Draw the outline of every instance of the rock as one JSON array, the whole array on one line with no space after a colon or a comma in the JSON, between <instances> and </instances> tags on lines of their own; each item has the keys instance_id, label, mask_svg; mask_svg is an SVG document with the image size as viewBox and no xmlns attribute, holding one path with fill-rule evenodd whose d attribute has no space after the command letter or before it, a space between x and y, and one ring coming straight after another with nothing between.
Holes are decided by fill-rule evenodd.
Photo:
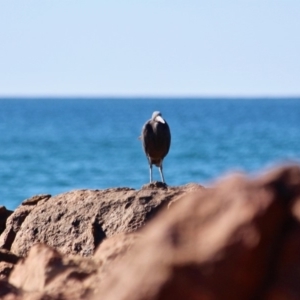
<instances>
[{"instance_id":1,"label":"rock","mask_svg":"<svg viewBox=\"0 0 300 300\"><path fill-rule=\"evenodd\" d=\"M5 249L0 249L0 261L4 261L9 263L16 264L19 259L19 257L13 253L12 253L9 251Z\"/></svg>"},{"instance_id":2,"label":"rock","mask_svg":"<svg viewBox=\"0 0 300 300\"><path fill-rule=\"evenodd\" d=\"M51 299L70 299L74 300L81 299L86 299L92 290L95 291L103 277L108 272L107 267L112 265L112 263L123 256L134 243L138 236L132 235L122 234L106 239L97 250L94 256L89 258L78 256L64 256L57 251L47 245L39 244L34 245L30 250L27 257L19 262L13 270L9 279L9 283L26 294L23 294L31 300L30 296L34 295L40 299L44 299L42 295L46 295Z\"/></svg>"},{"instance_id":3,"label":"rock","mask_svg":"<svg viewBox=\"0 0 300 300\"><path fill-rule=\"evenodd\" d=\"M141 239L141 236L138 234L119 234L104 240L96 250L93 258L98 261L110 261L114 260L118 257L123 255L135 244L137 240Z\"/></svg>"},{"instance_id":4,"label":"rock","mask_svg":"<svg viewBox=\"0 0 300 300\"><path fill-rule=\"evenodd\" d=\"M9 275L12 270L14 266L14 264L16 264L19 259L16 255L5 249L0 249L0 280L7 280Z\"/></svg>"},{"instance_id":5,"label":"rock","mask_svg":"<svg viewBox=\"0 0 300 300\"><path fill-rule=\"evenodd\" d=\"M35 205L39 202L42 201L46 201L52 196L49 194L39 194L41 195L36 195L30 198L26 199L22 202L22 205Z\"/></svg>"},{"instance_id":6,"label":"rock","mask_svg":"<svg viewBox=\"0 0 300 300\"><path fill-rule=\"evenodd\" d=\"M30 232L29 223L45 221L39 208L53 212L48 226L54 227L48 234L51 241L58 235L58 241L65 225L59 221L65 218L67 226L77 217L85 213L78 224L84 223L78 234L84 236L90 220L100 225L105 237L93 255L84 258L84 253L74 256L62 246L65 255L56 249L43 244L28 245L28 256L19 261L12 271L8 281L0 280L0 298L6 300L83 300L116 300L154 300L251 299L274 300L299 299L300 287L298 283L300 275L300 168L296 166L277 169L255 179L248 179L244 176L238 175L223 179L209 189L204 189L196 185L191 185L179 188L171 188L164 185L146 185L139 191L128 189L111 189L103 191L75 191L57 196L37 203L26 217L17 234L15 241L19 240L19 232ZM50 205L59 212L66 211L57 222L56 233L54 229L56 216ZM97 233L97 228L93 227L90 233L93 237ZM40 223L41 230L46 230L43 223Z\"/></svg>"},{"instance_id":7,"label":"rock","mask_svg":"<svg viewBox=\"0 0 300 300\"><path fill-rule=\"evenodd\" d=\"M147 185L140 190L135 190L128 188L119 188L103 190L79 190L66 193L50 198L46 201L38 202L36 206L22 205L12 214L8 223L8 227L4 233L0 238L0 246L8 249L20 256L25 256L33 244L37 243L45 243L61 252L65 254L79 254L83 256L89 256L93 255L95 248L101 243L104 238L112 236L119 233L128 233L133 232L143 226L163 207L171 201L188 190L189 186L178 187L156 186ZM25 215L20 213L25 211Z\"/></svg>"},{"instance_id":8,"label":"rock","mask_svg":"<svg viewBox=\"0 0 300 300\"><path fill-rule=\"evenodd\" d=\"M31 248L27 258L16 265L9 279L9 282L16 287L26 292L44 292L49 294L53 294L53 296L66 294L71 295L75 293L79 298L85 296L89 289L83 285L83 279L92 274L97 270L92 260L85 260L85 265L82 261L82 257L79 264L75 259L64 257L55 250L45 245L37 244Z\"/></svg>"},{"instance_id":9,"label":"rock","mask_svg":"<svg viewBox=\"0 0 300 300\"><path fill-rule=\"evenodd\" d=\"M273 282L267 290L265 299L271 300L299 299L300 291L299 279L300 277L300 255L299 257L300 249L300 198L298 197L294 203L290 206L293 217L288 220L282 230L282 234L284 238L280 247L278 247L278 261L276 265L274 265L274 271ZM285 175L290 177L290 181L294 181L294 188L291 190L287 190L281 185L278 186L278 194L283 194L291 197L291 194L295 194L299 191L300 187L297 183L297 175L299 179L298 171L295 167L290 173Z\"/></svg>"},{"instance_id":10,"label":"rock","mask_svg":"<svg viewBox=\"0 0 300 300\"><path fill-rule=\"evenodd\" d=\"M300 291L299 281L300 275L300 260L299 256L300 250L300 228L299 223L289 224L291 232L287 236L282 247L281 251L282 251L279 255L278 263L274 267L274 277L272 283L265 293L265 299L272 300L274 299L279 300L299 299Z\"/></svg>"},{"instance_id":11,"label":"rock","mask_svg":"<svg viewBox=\"0 0 300 300\"><path fill-rule=\"evenodd\" d=\"M20 295L20 294L17 288L16 288L10 284L5 280L0 280L0 299L7 300L28 300L17 296ZM29 300L29 298L27 299ZM34 300L33 298L32 300Z\"/></svg>"},{"instance_id":12,"label":"rock","mask_svg":"<svg viewBox=\"0 0 300 300\"><path fill-rule=\"evenodd\" d=\"M7 280L14 266L14 264L3 261L0 261L0 280Z\"/></svg>"},{"instance_id":13,"label":"rock","mask_svg":"<svg viewBox=\"0 0 300 300\"><path fill-rule=\"evenodd\" d=\"M10 250L12 244L14 240L16 235L25 219L33 208L33 206L19 206L9 217L6 222L6 227L3 233L1 234L0 239L0 248L2 248Z\"/></svg>"},{"instance_id":14,"label":"rock","mask_svg":"<svg viewBox=\"0 0 300 300\"><path fill-rule=\"evenodd\" d=\"M143 235L142 241L138 242L124 258L116 263L110 273L100 284L97 291L88 299L123 300L137 300L226 299L299 299L299 290L300 260L299 256L300 244L300 220L295 218L295 207L300 208L300 167L282 168L256 180L249 180L239 175L223 180L213 188L204 192L195 192L185 196L168 210L163 212L152 222L139 233Z\"/></svg>"},{"instance_id":15,"label":"rock","mask_svg":"<svg viewBox=\"0 0 300 300\"><path fill-rule=\"evenodd\" d=\"M6 223L7 219L13 212L14 211L7 210L5 206L0 206L0 235L1 235L3 231L4 231L6 227Z\"/></svg>"},{"instance_id":16,"label":"rock","mask_svg":"<svg viewBox=\"0 0 300 300\"><path fill-rule=\"evenodd\" d=\"M97 271L97 279L93 278L92 280L97 283L95 286L97 289L98 284L107 274L112 269L114 264L118 261L129 251L130 251L134 244L142 238L142 236L138 234L118 234L103 241L95 252L93 257L94 261L98 263L99 267Z\"/></svg>"},{"instance_id":17,"label":"rock","mask_svg":"<svg viewBox=\"0 0 300 300\"><path fill-rule=\"evenodd\" d=\"M167 189L168 187L169 186L165 183L157 181L155 181L150 183L149 183L142 186L142 187L143 190L148 189L153 189L158 188Z\"/></svg>"}]
</instances>

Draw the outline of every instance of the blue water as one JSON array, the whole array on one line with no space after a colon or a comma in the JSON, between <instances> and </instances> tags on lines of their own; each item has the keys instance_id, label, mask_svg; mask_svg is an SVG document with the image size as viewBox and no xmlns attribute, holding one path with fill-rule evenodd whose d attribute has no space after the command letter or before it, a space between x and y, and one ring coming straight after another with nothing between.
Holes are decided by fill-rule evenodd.
<instances>
[{"instance_id":1,"label":"blue water","mask_svg":"<svg viewBox=\"0 0 300 300\"><path fill-rule=\"evenodd\" d=\"M164 162L164 173L168 185L181 185L191 182L205 183L233 170L253 172L287 161L300 161L300 99L242 99L74 99L0 99L0 204L12 209L16 208L23 200L36 194L48 193L53 195L74 189L88 188L97 189L112 187L127 187L139 188L149 181L148 164L138 137L145 121L149 119L154 110L160 110L171 128L172 142L170 151ZM158 170L154 167L154 179L159 180Z\"/></svg>"}]
</instances>

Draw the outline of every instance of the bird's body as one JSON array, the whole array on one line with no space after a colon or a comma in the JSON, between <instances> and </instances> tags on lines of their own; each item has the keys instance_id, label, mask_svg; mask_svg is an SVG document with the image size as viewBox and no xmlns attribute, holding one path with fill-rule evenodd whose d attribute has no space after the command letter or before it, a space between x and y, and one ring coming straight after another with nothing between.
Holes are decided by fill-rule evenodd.
<instances>
[{"instance_id":1,"label":"bird's body","mask_svg":"<svg viewBox=\"0 0 300 300\"><path fill-rule=\"evenodd\" d=\"M166 121L162 117L160 112L154 112L151 119L146 122L143 127L141 137L145 153L148 159L150 170L150 182L152 182L152 165L156 165L159 169L162 181L165 182L163 174L162 167L164 157L168 154L170 146L171 140L171 135L169 127Z\"/></svg>"}]
</instances>

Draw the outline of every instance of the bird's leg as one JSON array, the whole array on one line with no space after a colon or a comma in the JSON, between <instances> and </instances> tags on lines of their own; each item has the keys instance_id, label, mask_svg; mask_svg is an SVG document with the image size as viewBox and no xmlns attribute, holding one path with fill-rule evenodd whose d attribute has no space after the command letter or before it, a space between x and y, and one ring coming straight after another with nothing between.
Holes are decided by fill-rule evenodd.
<instances>
[{"instance_id":1,"label":"bird's leg","mask_svg":"<svg viewBox=\"0 0 300 300\"><path fill-rule=\"evenodd\" d=\"M165 183L164 177L163 174L163 169L162 164L160 164L159 169L159 170L161 177L163 183Z\"/></svg>"},{"instance_id":2,"label":"bird's leg","mask_svg":"<svg viewBox=\"0 0 300 300\"><path fill-rule=\"evenodd\" d=\"M150 175L150 184L152 181L152 165L153 164L149 163Z\"/></svg>"}]
</instances>

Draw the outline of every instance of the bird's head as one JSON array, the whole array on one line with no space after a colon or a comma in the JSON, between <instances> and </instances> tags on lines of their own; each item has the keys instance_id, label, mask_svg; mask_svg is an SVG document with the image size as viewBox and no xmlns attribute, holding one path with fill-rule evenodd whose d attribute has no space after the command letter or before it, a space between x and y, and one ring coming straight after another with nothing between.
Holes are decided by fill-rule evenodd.
<instances>
[{"instance_id":1,"label":"bird's head","mask_svg":"<svg viewBox=\"0 0 300 300\"><path fill-rule=\"evenodd\" d=\"M152 120L157 121L155 122L159 122L165 124L165 121L162 117L161 113L158 111L154 111L156 112L153 112L152 116Z\"/></svg>"}]
</instances>

